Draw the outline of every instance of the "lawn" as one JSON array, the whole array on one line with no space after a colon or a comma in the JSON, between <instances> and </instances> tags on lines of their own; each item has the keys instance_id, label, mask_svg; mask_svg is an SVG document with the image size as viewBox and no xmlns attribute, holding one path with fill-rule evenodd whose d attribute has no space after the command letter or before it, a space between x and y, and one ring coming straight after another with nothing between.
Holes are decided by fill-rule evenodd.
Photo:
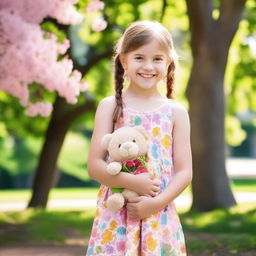
<instances>
[{"instance_id":1,"label":"lawn","mask_svg":"<svg viewBox=\"0 0 256 256\"><path fill-rule=\"evenodd\" d=\"M178 210L183 227L189 256L205 256L216 255L220 256L233 255L241 255L250 256L255 255L256 245L255 226L256 228L256 202L254 203L242 203L228 209L220 209L205 213L194 212L190 211L186 208L178 208ZM66 208L65 210L54 210L32 209L16 212L0 212L0 245L10 246L22 244L60 244L58 245L70 244L84 246L87 244L95 211L95 208L87 208L84 210L74 210ZM57 188L51 190L50 199L91 199L96 198L98 188ZM0 204L6 202L20 202L29 200L31 193L29 190L16 190L10 191L0 191ZM234 192L256 192L256 180L251 180L235 180L231 181L231 185ZM184 192L189 193L190 187Z\"/></svg>"},{"instance_id":2,"label":"lawn","mask_svg":"<svg viewBox=\"0 0 256 256\"><path fill-rule=\"evenodd\" d=\"M206 213L192 212L184 212L178 208L186 239L189 255L214 255L211 253L218 252L216 255L243 255L242 252L249 252L256 249L256 239L255 235L256 217L256 204L248 204L244 203L233 207L228 210L220 209ZM66 212L56 211L45 211L41 209L31 209L21 212L16 212L0 213L0 245L27 244L67 244L73 241L73 243L86 245L89 235L93 219L95 212L95 208L88 208L84 211L72 211Z\"/></svg>"}]
</instances>

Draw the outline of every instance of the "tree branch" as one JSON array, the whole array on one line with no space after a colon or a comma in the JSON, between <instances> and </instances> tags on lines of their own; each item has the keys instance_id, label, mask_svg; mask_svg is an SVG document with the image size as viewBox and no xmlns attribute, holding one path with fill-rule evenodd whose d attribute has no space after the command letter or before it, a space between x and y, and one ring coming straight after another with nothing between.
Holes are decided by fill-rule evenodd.
<instances>
[{"instance_id":1,"label":"tree branch","mask_svg":"<svg viewBox=\"0 0 256 256\"><path fill-rule=\"evenodd\" d=\"M96 101L94 96L88 92L87 92L83 95L85 95L86 101L84 104L80 105L77 106L73 108L69 111L63 115L62 119L64 122L68 122L71 123L78 117L83 113L87 111L97 110L96 109Z\"/></svg>"},{"instance_id":2,"label":"tree branch","mask_svg":"<svg viewBox=\"0 0 256 256\"><path fill-rule=\"evenodd\" d=\"M246 0L233 0L235 1L227 0L222 0L221 2L220 11L220 15L218 20L219 24L219 35L228 48L231 43L233 38L233 37L237 30L237 28L241 19L243 10L245 6Z\"/></svg>"},{"instance_id":3,"label":"tree branch","mask_svg":"<svg viewBox=\"0 0 256 256\"><path fill-rule=\"evenodd\" d=\"M210 0L186 0L187 8L188 15L189 19L191 35L191 42L192 50L194 57L197 53L198 49L200 46L202 44L206 41L210 41L209 35L211 35L214 29L214 21L212 17L213 6L213 2Z\"/></svg>"},{"instance_id":4,"label":"tree branch","mask_svg":"<svg viewBox=\"0 0 256 256\"><path fill-rule=\"evenodd\" d=\"M162 8L160 19L160 22L162 22L164 17L167 5L167 0L163 0L162 3L163 3Z\"/></svg>"},{"instance_id":5,"label":"tree branch","mask_svg":"<svg viewBox=\"0 0 256 256\"><path fill-rule=\"evenodd\" d=\"M82 76L82 77L86 75L89 70L95 65L103 59L105 58L109 58L111 57L113 53L112 50L108 50L95 56L90 59L89 60L87 64L83 66L80 66L78 63L74 62L74 69L76 69L81 72ZM112 47L109 47L109 49L112 49Z\"/></svg>"}]
</instances>

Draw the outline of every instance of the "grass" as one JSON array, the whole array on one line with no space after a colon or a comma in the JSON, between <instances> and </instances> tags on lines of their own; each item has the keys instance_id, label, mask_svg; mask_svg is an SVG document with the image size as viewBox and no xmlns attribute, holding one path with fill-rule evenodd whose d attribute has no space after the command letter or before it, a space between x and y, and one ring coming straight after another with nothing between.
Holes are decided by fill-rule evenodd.
<instances>
[{"instance_id":1,"label":"grass","mask_svg":"<svg viewBox=\"0 0 256 256\"><path fill-rule=\"evenodd\" d=\"M234 191L243 192L256 192L256 179L232 179L231 182L231 187Z\"/></svg>"},{"instance_id":2,"label":"grass","mask_svg":"<svg viewBox=\"0 0 256 256\"><path fill-rule=\"evenodd\" d=\"M241 252L251 251L256 249L256 239L255 235L256 217L256 202L254 203L246 203L240 204L229 209L220 209L206 213L192 212L187 212L188 208L179 209L180 217L184 231L189 255L193 256L204 255L242 255ZM67 244L69 240L80 241L84 245L88 239L95 212L95 208L87 208L83 210L74 211L68 208L55 210L30 209L20 212L0 212L0 246L3 245L41 243L50 243ZM98 188L55 188L51 190L49 199L91 199L97 197ZM21 202L28 201L31 195L31 190L2 190L0 193L0 202ZM256 192L256 179L235 179L231 181L231 186L234 192ZM184 193L190 193L191 188L187 188Z\"/></svg>"},{"instance_id":3,"label":"grass","mask_svg":"<svg viewBox=\"0 0 256 256\"><path fill-rule=\"evenodd\" d=\"M234 255L244 251L256 250L256 239L255 235L256 217L256 203L252 204L244 203L228 209L219 209L209 212L204 213L179 211L186 239L189 255ZM95 212L95 208L88 208L84 211L71 211L67 212L55 211L46 211L42 209L31 209L21 212L12 212L0 213L0 246L4 244L9 245L20 243L53 243L64 244L76 234L76 239L78 235L85 245L89 236ZM222 251L227 252L226 254L206 254Z\"/></svg>"},{"instance_id":4,"label":"grass","mask_svg":"<svg viewBox=\"0 0 256 256\"><path fill-rule=\"evenodd\" d=\"M97 194L98 188L53 188L50 193L49 199L90 199L97 198ZM31 195L31 190L26 189L22 190L0 190L0 202L17 202L28 201ZM256 192L256 179L232 179L231 182L231 187L234 192ZM182 193L190 193L191 188L189 187Z\"/></svg>"},{"instance_id":5,"label":"grass","mask_svg":"<svg viewBox=\"0 0 256 256\"><path fill-rule=\"evenodd\" d=\"M42 209L31 209L20 212L16 212L0 213L0 228L2 231L0 234L0 245L6 245L14 243L31 243L60 242L64 243L70 232L66 231L72 231L84 238L89 236L94 214L95 214L95 208L88 208L84 211L72 211L68 212L54 211L46 211Z\"/></svg>"},{"instance_id":6,"label":"grass","mask_svg":"<svg viewBox=\"0 0 256 256\"><path fill-rule=\"evenodd\" d=\"M256 239L255 235L256 217L256 203L242 203L244 204L237 205L229 209L219 209L209 212L204 213L194 212L184 212L180 214L180 216L185 233L188 237L187 242L188 249L192 252L214 252L225 249L230 255L245 251L251 251L256 249Z\"/></svg>"}]
</instances>

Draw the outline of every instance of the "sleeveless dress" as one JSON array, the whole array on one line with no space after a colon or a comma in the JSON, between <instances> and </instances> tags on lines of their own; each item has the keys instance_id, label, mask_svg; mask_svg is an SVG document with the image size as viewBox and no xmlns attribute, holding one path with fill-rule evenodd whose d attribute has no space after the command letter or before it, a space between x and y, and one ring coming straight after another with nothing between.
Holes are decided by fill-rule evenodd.
<instances>
[{"instance_id":1,"label":"sleeveless dress","mask_svg":"<svg viewBox=\"0 0 256 256\"><path fill-rule=\"evenodd\" d=\"M127 212L125 206L120 210L115 213L107 209L105 203L108 197L112 192L107 186L101 185L100 189L98 193L97 208L86 255L91 256L99 255L104 256L110 255L113 256L186 256L185 242L181 224L173 202L160 211L153 214L148 218L138 221L132 221L127 218ZM126 126L136 126L141 125L147 130L149 147L148 156L150 167L153 168L154 175L160 182L160 192L164 190L168 185L173 176L172 168L173 164L172 160L173 154L172 132L173 126L172 109L175 103L174 101L166 100L166 102L157 109L150 111L141 111L128 107L124 102L123 113L123 118L117 127Z\"/></svg>"}]
</instances>

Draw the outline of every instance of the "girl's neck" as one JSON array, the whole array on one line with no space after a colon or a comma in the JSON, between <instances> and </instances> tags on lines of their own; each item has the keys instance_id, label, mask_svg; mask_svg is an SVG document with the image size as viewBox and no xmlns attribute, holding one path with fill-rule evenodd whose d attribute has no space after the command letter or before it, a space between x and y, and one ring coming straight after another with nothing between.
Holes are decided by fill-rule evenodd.
<instances>
[{"instance_id":1,"label":"girl's neck","mask_svg":"<svg viewBox=\"0 0 256 256\"><path fill-rule=\"evenodd\" d=\"M135 97L147 99L152 98L157 98L162 97L158 90L157 91L157 87L153 87L149 89L142 89L137 87L133 87L131 84L127 89L124 94L129 97Z\"/></svg>"}]
</instances>

